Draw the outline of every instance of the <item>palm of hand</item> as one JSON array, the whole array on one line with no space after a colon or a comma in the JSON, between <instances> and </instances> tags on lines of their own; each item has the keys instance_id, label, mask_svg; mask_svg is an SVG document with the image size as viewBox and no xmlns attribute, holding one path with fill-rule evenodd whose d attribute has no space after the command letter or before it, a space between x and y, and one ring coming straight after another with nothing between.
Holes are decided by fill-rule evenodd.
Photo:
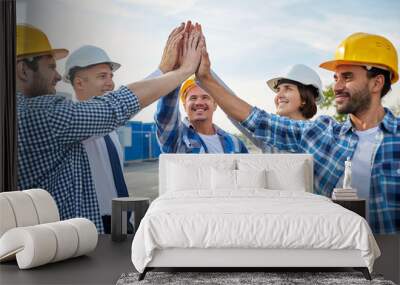
<instances>
[{"instance_id":1,"label":"palm of hand","mask_svg":"<svg viewBox=\"0 0 400 285\"><path fill-rule=\"evenodd\" d=\"M207 76L211 73L210 68L211 65L210 62L208 54L205 50L203 50L202 55L201 61L199 66L196 72L196 77L201 78L203 78Z\"/></svg>"}]
</instances>

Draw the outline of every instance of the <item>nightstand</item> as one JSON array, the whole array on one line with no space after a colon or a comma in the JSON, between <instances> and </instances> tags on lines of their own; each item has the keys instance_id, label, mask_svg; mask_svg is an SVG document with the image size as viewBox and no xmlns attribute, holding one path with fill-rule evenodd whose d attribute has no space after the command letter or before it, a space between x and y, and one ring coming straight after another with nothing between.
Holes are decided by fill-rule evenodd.
<instances>
[{"instance_id":1,"label":"nightstand","mask_svg":"<svg viewBox=\"0 0 400 285\"><path fill-rule=\"evenodd\" d=\"M365 199L345 200L336 200L332 199L333 202L338 204L347 209L352 211L365 218L366 212L366 201Z\"/></svg>"},{"instance_id":2,"label":"nightstand","mask_svg":"<svg viewBox=\"0 0 400 285\"><path fill-rule=\"evenodd\" d=\"M148 208L150 203L150 198L138 197L122 197L120 198L114 198L112 201L111 236L113 241L124 241L127 237L127 211L132 211L134 216L134 233L137 231L138 227Z\"/></svg>"}]
</instances>

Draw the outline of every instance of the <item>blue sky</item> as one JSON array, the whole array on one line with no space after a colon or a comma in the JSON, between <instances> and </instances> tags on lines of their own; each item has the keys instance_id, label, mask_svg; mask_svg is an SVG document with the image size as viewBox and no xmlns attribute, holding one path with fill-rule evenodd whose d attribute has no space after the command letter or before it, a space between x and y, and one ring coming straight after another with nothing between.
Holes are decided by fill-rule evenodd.
<instances>
[{"instance_id":1,"label":"blue sky","mask_svg":"<svg viewBox=\"0 0 400 285\"><path fill-rule=\"evenodd\" d=\"M45 31L55 47L64 47L72 51L84 44L93 44L104 48L112 59L122 64L122 68L115 73L116 85L133 82L143 78L157 68L166 39L171 29L180 23L189 19L200 22L205 33L213 68L228 85L241 97L250 103L274 113L273 94L265 84L266 80L280 73L292 64L301 63L308 65L318 71L325 86L332 82L332 73L317 67L321 62L331 59L337 45L346 37L355 32L365 32L381 34L389 38L400 53L400 1L393 0L379 1L362 0L356 1L318 1L306 0L254 1L225 0L221 1L170 0L17 0L17 21L30 23ZM388 106L400 105L400 86L398 82L383 103ZM221 127L236 132L220 109L215 115L215 122ZM139 113L134 120L152 121L155 103ZM72 93L71 87L63 82L57 86L60 91ZM62 74L65 60L59 60L58 69Z\"/></svg>"}]
</instances>

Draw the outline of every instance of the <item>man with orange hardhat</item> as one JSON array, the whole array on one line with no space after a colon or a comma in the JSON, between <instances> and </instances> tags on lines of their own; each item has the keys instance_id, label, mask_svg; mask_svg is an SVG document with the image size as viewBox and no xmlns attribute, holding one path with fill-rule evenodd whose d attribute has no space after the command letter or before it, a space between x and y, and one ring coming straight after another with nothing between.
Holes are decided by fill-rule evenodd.
<instances>
[{"instance_id":1,"label":"man with orange hardhat","mask_svg":"<svg viewBox=\"0 0 400 285\"><path fill-rule=\"evenodd\" d=\"M204 42L199 32L191 32L186 38L186 48L180 63L161 77L132 83L110 92L103 96L95 97L87 101L77 103L55 94L55 87L61 77L56 70L56 60L65 57L69 52L64 49L53 49L47 37L41 30L27 24L17 24L17 62L16 67L18 130L18 189L41 188L46 189L55 199L62 219L77 217L86 217L94 222L99 232L104 232L88 158L81 141L93 136L103 136L125 123L140 110L176 88L189 76L194 73L199 63Z\"/></svg>"},{"instance_id":2,"label":"man with orange hardhat","mask_svg":"<svg viewBox=\"0 0 400 285\"><path fill-rule=\"evenodd\" d=\"M155 118L157 129L157 138L162 152L167 153L248 153L247 149L243 142L235 136L224 131L213 123L213 115L217 107L217 105L212 97L197 84L195 76L190 76L182 85L180 89L178 88L166 96L160 99L158 103ZM179 114L179 97L187 114L187 118L181 119Z\"/></svg>"},{"instance_id":3,"label":"man with orange hardhat","mask_svg":"<svg viewBox=\"0 0 400 285\"><path fill-rule=\"evenodd\" d=\"M217 107L216 103L210 95L199 87L193 74L178 88L173 91L159 100L154 118L156 123L157 131L157 139L162 152L167 153L248 153L247 149L242 141L213 124L213 115ZM157 76L168 72L173 69L176 63L180 61L181 38L177 35L168 39L164 52L164 55L158 69L150 77ZM184 30L184 35L193 30L201 32L201 26L197 24L193 25L189 20ZM182 102L188 117L182 121L179 109L179 97Z\"/></svg>"},{"instance_id":4,"label":"man with orange hardhat","mask_svg":"<svg viewBox=\"0 0 400 285\"><path fill-rule=\"evenodd\" d=\"M155 118L157 129L157 138L162 152L167 153L248 153L248 150L242 141L233 135L226 132L213 123L213 115L217 107L217 105L212 97L199 86L194 75L185 80L180 89L178 88L166 96L160 99L158 103ZM179 97L187 114L187 118L181 119L179 114Z\"/></svg>"},{"instance_id":5,"label":"man with orange hardhat","mask_svg":"<svg viewBox=\"0 0 400 285\"><path fill-rule=\"evenodd\" d=\"M400 119L395 117L390 111L382 106L381 99L391 89L391 85L398 80L398 68L397 53L391 42L384 37L363 33L356 33L345 39L337 48L334 60L321 64L321 67L334 71L335 82L333 88L336 97L337 111L349 115L348 121L340 123L328 116L321 116L313 121L296 121L271 114L250 105L234 95L213 76L207 51L203 51L201 63L196 74L203 88L214 98L217 103L229 116L238 121L255 137L270 145L285 151L314 154L314 192L331 197L334 188L342 187L345 163L348 158L352 160L353 183L352 187L357 189L360 196L368 200L369 210L366 216L374 233L400 234Z\"/></svg>"}]
</instances>

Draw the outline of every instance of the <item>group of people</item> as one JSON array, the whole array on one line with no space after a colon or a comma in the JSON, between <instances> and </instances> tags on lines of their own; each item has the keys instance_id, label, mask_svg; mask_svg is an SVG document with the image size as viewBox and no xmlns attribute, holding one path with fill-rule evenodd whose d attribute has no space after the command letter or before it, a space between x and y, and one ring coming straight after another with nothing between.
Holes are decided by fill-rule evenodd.
<instances>
[{"instance_id":1,"label":"group of people","mask_svg":"<svg viewBox=\"0 0 400 285\"><path fill-rule=\"evenodd\" d=\"M276 114L268 113L240 99L212 70L204 36L200 24L183 23L172 31L166 43L159 67L144 80L124 85L114 91L113 74L121 65L112 61L103 49L93 46L84 46L74 51L67 59L63 79L71 84L75 93L74 102L56 94L56 84L63 78L56 70L56 60L66 57L69 51L63 49L53 49L45 34L35 27L23 24L17 25L17 63L16 68L18 123L18 184L20 189L43 188L50 192L55 199L63 219L81 216L92 220L100 232L110 232L111 198L129 196L122 172L122 152L115 130L148 105L158 100L157 110L154 117L157 129L157 137L162 153L248 153L244 142L214 124L213 115L218 105L237 128L264 152L310 153L314 158L314 188L316 193L330 197L334 187L342 187L345 161L352 159L353 187L360 190L359 195L368 201L368 220L374 233L400 234L400 120L382 105L382 99L398 79L397 53L392 43L382 36L363 33L352 34L337 47L334 59L319 66L335 73L333 87L337 111L348 116L347 122L339 123L329 116L322 116L310 121L317 111L317 104L323 100L322 82L317 73L311 68L302 64L295 64L282 76L268 80L267 84L275 93ZM178 108L181 101L187 116L182 119Z\"/></svg>"}]
</instances>

